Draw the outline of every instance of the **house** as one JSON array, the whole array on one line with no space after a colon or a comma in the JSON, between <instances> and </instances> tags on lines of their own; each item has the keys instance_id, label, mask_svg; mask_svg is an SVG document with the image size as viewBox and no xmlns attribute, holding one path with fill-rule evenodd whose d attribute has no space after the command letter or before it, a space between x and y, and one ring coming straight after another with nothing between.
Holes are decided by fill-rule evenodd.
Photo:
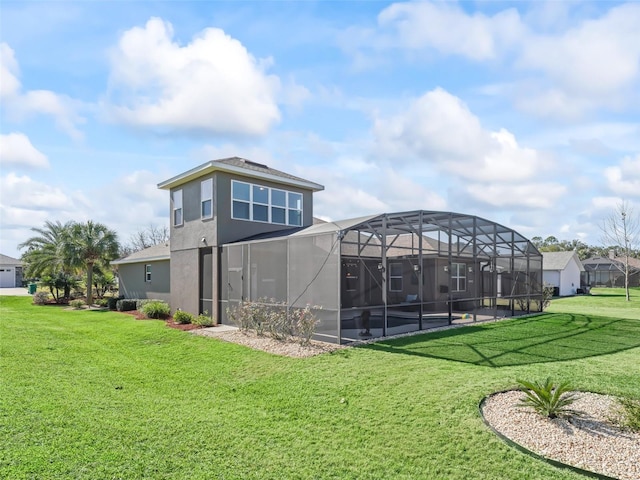
<instances>
[{"instance_id":1,"label":"house","mask_svg":"<svg viewBox=\"0 0 640 480\"><path fill-rule=\"evenodd\" d=\"M598 256L587 259L583 261L585 271L582 275L581 281L582 285L590 287L624 287L624 271L625 257L618 257L611 255L608 257L602 257ZM629 287L640 287L640 260L635 258L629 257L628 261L629 265Z\"/></svg>"},{"instance_id":2,"label":"house","mask_svg":"<svg viewBox=\"0 0 640 480\"><path fill-rule=\"evenodd\" d=\"M572 251L562 251L560 252L542 252L543 260L543 282L554 287L554 295L564 296L575 295L580 287L580 283L581 273L585 271L583 266L576 252Z\"/></svg>"},{"instance_id":3,"label":"house","mask_svg":"<svg viewBox=\"0 0 640 480\"><path fill-rule=\"evenodd\" d=\"M164 281L169 283L168 293L172 310L180 309L195 314L209 312L222 323L227 323L227 312L246 300L266 305L283 304L289 309L311 307L318 321L314 338L329 342L344 343L358 339L364 328L369 335L376 337L450 324L458 318L480 319L538 311L542 298L542 256L526 238L509 228L479 217L457 213L420 210L380 214L329 222L317 222L313 216L313 195L325 188L321 185L236 156L205 163L160 183L158 187L168 191L171 217L169 246L156 251L146 250L117 261L124 295L147 298L159 291L145 288L149 265L152 285L157 271L169 265Z\"/></svg>"},{"instance_id":4,"label":"house","mask_svg":"<svg viewBox=\"0 0 640 480\"><path fill-rule=\"evenodd\" d=\"M0 254L0 288L10 288L21 287L23 282L23 266L21 261L6 255Z\"/></svg>"},{"instance_id":5,"label":"house","mask_svg":"<svg viewBox=\"0 0 640 480\"><path fill-rule=\"evenodd\" d=\"M168 242L150 247L132 254L124 258L110 262L118 268L119 286L119 293L127 298L144 298L162 300L170 303L170 248Z\"/></svg>"}]
</instances>

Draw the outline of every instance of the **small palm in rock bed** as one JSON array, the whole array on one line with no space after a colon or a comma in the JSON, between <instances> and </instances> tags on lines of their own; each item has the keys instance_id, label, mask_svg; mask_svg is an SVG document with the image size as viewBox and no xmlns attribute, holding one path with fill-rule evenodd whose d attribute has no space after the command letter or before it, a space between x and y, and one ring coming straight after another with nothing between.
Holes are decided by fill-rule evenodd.
<instances>
[{"instance_id":1,"label":"small palm in rock bed","mask_svg":"<svg viewBox=\"0 0 640 480\"><path fill-rule=\"evenodd\" d=\"M572 388L567 381L556 386L548 377L544 382L530 382L522 380L517 380L525 396L517 406L524 407L531 407L538 413L543 416L553 419L559 417L567 417L580 415L580 412L569 408L577 399L576 394L571 392Z\"/></svg>"}]
</instances>

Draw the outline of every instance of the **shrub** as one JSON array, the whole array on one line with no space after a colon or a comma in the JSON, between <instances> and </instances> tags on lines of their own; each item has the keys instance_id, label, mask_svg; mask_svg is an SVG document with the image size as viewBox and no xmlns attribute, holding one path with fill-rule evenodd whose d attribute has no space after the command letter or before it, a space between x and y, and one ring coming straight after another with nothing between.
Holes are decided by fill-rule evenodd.
<instances>
[{"instance_id":1,"label":"shrub","mask_svg":"<svg viewBox=\"0 0 640 480\"><path fill-rule=\"evenodd\" d=\"M149 303L154 302L161 302L161 300L157 299L135 299L136 303L136 309L142 311L144 306Z\"/></svg>"},{"instance_id":2,"label":"shrub","mask_svg":"<svg viewBox=\"0 0 640 480\"><path fill-rule=\"evenodd\" d=\"M160 301L152 301L144 303L142 307L142 312L146 318L158 319L166 317L170 315L170 306L166 302Z\"/></svg>"},{"instance_id":3,"label":"shrub","mask_svg":"<svg viewBox=\"0 0 640 480\"><path fill-rule=\"evenodd\" d=\"M74 308L74 309L78 309L83 308L81 307L85 305L85 302L79 299L76 299L69 302L70 306Z\"/></svg>"},{"instance_id":4,"label":"shrub","mask_svg":"<svg viewBox=\"0 0 640 480\"><path fill-rule=\"evenodd\" d=\"M204 327L210 327L216 325L216 323L211 316L209 316L207 311L204 312L206 313L198 315L197 317L193 318L192 323L199 326Z\"/></svg>"},{"instance_id":5,"label":"shrub","mask_svg":"<svg viewBox=\"0 0 640 480\"><path fill-rule=\"evenodd\" d=\"M37 291L33 296L33 303L36 305L44 305L48 302L49 298L49 293L42 291Z\"/></svg>"},{"instance_id":6,"label":"shrub","mask_svg":"<svg viewBox=\"0 0 640 480\"><path fill-rule=\"evenodd\" d=\"M195 317L191 314L187 312L180 310L178 310L174 313L173 318L174 322L180 324L188 324L193 322Z\"/></svg>"},{"instance_id":7,"label":"shrub","mask_svg":"<svg viewBox=\"0 0 640 480\"><path fill-rule=\"evenodd\" d=\"M110 310L116 310L117 308L117 302L122 299L124 298L122 297L110 297L106 299L107 301L107 306L109 309Z\"/></svg>"},{"instance_id":8,"label":"shrub","mask_svg":"<svg viewBox=\"0 0 640 480\"><path fill-rule=\"evenodd\" d=\"M267 334L273 338L281 340L286 340L292 337L299 337L304 345L309 342L315 330L317 320L311 311L316 307L308 306L304 308L288 308L286 303L264 298L254 302L243 302L227 309L228 319L243 331L254 330L258 336Z\"/></svg>"},{"instance_id":9,"label":"shrub","mask_svg":"<svg viewBox=\"0 0 640 480\"><path fill-rule=\"evenodd\" d=\"M116 307L117 311L123 312L124 311L129 311L136 310L137 308L136 300L132 299L119 299L116 303Z\"/></svg>"},{"instance_id":10,"label":"shrub","mask_svg":"<svg viewBox=\"0 0 640 480\"><path fill-rule=\"evenodd\" d=\"M518 406L523 407L532 407L535 411L541 415L552 419L562 416L580 415L579 412L568 407L576 401L575 394L569 393L572 389L568 382L562 383L558 385L554 385L548 377L544 383L518 380L522 390L526 395Z\"/></svg>"},{"instance_id":11,"label":"shrub","mask_svg":"<svg viewBox=\"0 0 640 480\"><path fill-rule=\"evenodd\" d=\"M304 308L292 308L290 314L292 316L294 325L295 333L300 339L303 345L309 343L314 332L318 321L314 314L313 314L311 306L308 305Z\"/></svg>"},{"instance_id":12,"label":"shrub","mask_svg":"<svg viewBox=\"0 0 640 480\"><path fill-rule=\"evenodd\" d=\"M622 421L622 425L630 429L635 431L640 432L640 400L636 400L629 398L620 398L619 401L621 407Z\"/></svg>"},{"instance_id":13,"label":"shrub","mask_svg":"<svg viewBox=\"0 0 640 480\"><path fill-rule=\"evenodd\" d=\"M108 307L108 303L109 303L107 298L101 298L93 302L101 307Z\"/></svg>"}]
</instances>

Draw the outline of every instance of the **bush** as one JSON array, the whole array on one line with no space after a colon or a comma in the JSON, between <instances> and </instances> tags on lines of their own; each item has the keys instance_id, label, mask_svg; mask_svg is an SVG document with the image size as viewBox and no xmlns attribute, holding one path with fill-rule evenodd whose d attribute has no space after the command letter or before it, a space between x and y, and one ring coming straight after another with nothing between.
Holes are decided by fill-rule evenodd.
<instances>
[{"instance_id":1,"label":"bush","mask_svg":"<svg viewBox=\"0 0 640 480\"><path fill-rule=\"evenodd\" d=\"M192 319L192 323L199 326L204 327L210 327L216 325L216 323L211 316L208 316L208 312L205 311L205 313L201 314L196 317Z\"/></svg>"},{"instance_id":2,"label":"bush","mask_svg":"<svg viewBox=\"0 0 640 480\"><path fill-rule=\"evenodd\" d=\"M36 305L44 305L48 302L49 298L49 293L42 291L38 291L40 292L36 292L33 296L33 303Z\"/></svg>"},{"instance_id":3,"label":"bush","mask_svg":"<svg viewBox=\"0 0 640 480\"><path fill-rule=\"evenodd\" d=\"M311 311L319 307L308 306L304 308L287 307L285 302L277 302L273 299L261 299L256 302L243 302L227 309L228 320L239 327L241 331L254 330L258 336L267 334L273 338L286 341L292 337L298 337L304 345L309 342L315 330L317 320Z\"/></svg>"},{"instance_id":4,"label":"bush","mask_svg":"<svg viewBox=\"0 0 640 480\"><path fill-rule=\"evenodd\" d=\"M77 299L76 299L69 302L70 306L74 308L74 309L78 309L83 308L81 307L85 305L85 302L81 300Z\"/></svg>"},{"instance_id":5,"label":"bush","mask_svg":"<svg viewBox=\"0 0 640 480\"><path fill-rule=\"evenodd\" d=\"M149 303L154 302L162 302L162 300L156 299L135 299L136 303L136 309L142 311L144 306Z\"/></svg>"},{"instance_id":6,"label":"bush","mask_svg":"<svg viewBox=\"0 0 640 480\"><path fill-rule=\"evenodd\" d=\"M174 322L178 324L188 324L193 322L195 317L191 314L187 312L180 310L178 310L174 313L173 318Z\"/></svg>"},{"instance_id":7,"label":"bush","mask_svg":"<svg viewBox=\"0 0 640 480\"><path fill-rule=\"evenodd\" d=\"M106 299L107 301L107 306L109 309L110 310L116 310L117 308L117 302L122 299L124 298L122 297L110 297Z\"/></svg>"},{"instance_id":8,"label":"bush","mask_svg":"<svg viewBox=\"0 0 640 480\"><path fill-rule=\"evenodd\" d=\"M562 383L555 386L548 377L544 383L517 380L526 396L518 406L523 407L532 407L535 411L541 415L551 419L563 416L579 415L581 413L568 407L576 401L576 397L574 393L569 393L572 389L568 382Z\"/></svg>"},{"instance_id":9,"label":"bush","mask_svg":"<svg viewBox=\"0 0 640 480\"><path fill-rule=\"evenodd\" d=\"M107 298L103 298L96 300L94 303L101 307L108 307L108 303L109 303Z\"/></svg>"},{"instance_id":10,"label":"bush","mask_svg":"<svg viewBox=\"0 0 640 480\"><path fill-rule=\"evenodd\" d=\"M166 317L170 315L170 306L166 302L160 301L151 301L143 303L145 304L142 307L142 312L146 318L158 319Z\"/></svg>"},{"instance_id":11,"label":"bush","mask_svg":"<svg viewBox=\"0 0 640 480\"><path fill-rule=\"evenodd\" d=\"M128 311L136 310L137 308L137 303L135 299L119 299L116 303L116 307L117 311L121 312Z\"/></svg>"}]
</instances>

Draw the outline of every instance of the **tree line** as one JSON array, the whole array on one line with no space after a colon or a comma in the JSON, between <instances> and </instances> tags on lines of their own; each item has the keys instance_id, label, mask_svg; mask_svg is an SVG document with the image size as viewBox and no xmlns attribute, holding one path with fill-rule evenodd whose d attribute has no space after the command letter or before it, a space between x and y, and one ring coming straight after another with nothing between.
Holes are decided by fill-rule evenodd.
<instances>
[{"instance_id":1,"label":"tree line","mask_svg":"<svg viewBox=\"0 0 640 480\"><path fill-rule=\"evenodd\" d=\"M569 240L559 240L554 236L549 236L543 239L539 236L531 237L531 242L539 251L544 252L575 251L581 261L593 257L603 257L608 258L611 253L615 256L622 256L623 254L619 245L599 246L589 245L577 239ZM630 257L640 258L640 249L629 249Z\"/></svg>"}]
</instances>

